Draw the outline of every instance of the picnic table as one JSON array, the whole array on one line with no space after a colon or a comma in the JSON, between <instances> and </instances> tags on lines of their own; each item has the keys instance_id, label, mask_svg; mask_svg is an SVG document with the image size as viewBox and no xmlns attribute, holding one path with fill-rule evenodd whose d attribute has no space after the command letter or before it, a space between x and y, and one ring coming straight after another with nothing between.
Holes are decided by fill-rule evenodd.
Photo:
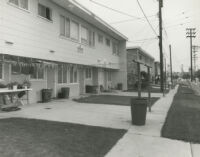
<instances>
[{"instance_id":1,"label":"picnic table","mask_svg":"<svg viewBox=\"0 0 200 157\"><path fill-rule=\"evenodd\" d=\"M22 98L19 98L18 95L19 93L24 92L25 92L26 96L27 104L29 104L29 91L33 90L29 88L24 88L26 89L0 89L0 95L4 100L4 101L3 105L1 101L0 108L0 109L4 109L13 107L17 107L21 105L23 105L22 100Z\"/></svg>"}]
</instances>

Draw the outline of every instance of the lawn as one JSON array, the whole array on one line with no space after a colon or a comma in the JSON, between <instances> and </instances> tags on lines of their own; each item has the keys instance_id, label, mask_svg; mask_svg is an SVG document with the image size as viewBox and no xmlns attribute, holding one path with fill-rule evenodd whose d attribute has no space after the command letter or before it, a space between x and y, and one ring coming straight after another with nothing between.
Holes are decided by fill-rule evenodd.
<instances>
[{"instance_id":1,"label":"lawn","mask_svg":"<svg viewBox=\"0 0 200 157\"><path fill-rule=\"evenodd\" d=\"M161 93L160 88L156 87L151 87L151 93ZM136 92L139 90L135 89L130 89L126 91L124 92ZM142 92L148 92L148 89L141 89ZM165 93L169 93L169 89L167 89L166 88Z\"/></svg>"},{"instance_id":2,"label":"lawn","mask_svg":"<svg viewBox=\"0 0 200 157\"><path fill-rule=\"evenodd\" d=\"M130 106L130 102L131 98L136 98L138 97L126 96L110 95L90 95L92 96L84 97L79 99L75 99L73 100L81 103L89 103L102 104L119 105L126 106ZM153 97L151 99L151 103L152 105L160 98Z\"/></svg>"},{"instance_id":3,"label":"lawn","mask_svg":"<svg viewBox=\"0 0 200 157\"><path fill-rule=\"evenodd\" d=\"M172 139L183 140L189 142L200 143L200 97L195 95L194 95L193 91L186 86L180 85L178 92L175 96L171 107L169 111L164 125L161 133L163 137L171 138Z\"/></svg>"},{"instance_id":4,"label":"lawn","mask_svg":"<svg viewBox=\"0 0 200 157\"><path fill-rule=\"evenodd\" d=\"M101 127L88 126L68 123L48 121L42 120L29 119L17 118L11 118L7 119L1 119L0 122L0 157L103 157L116 143L126 132L126 130L105 128Z\"/></svg>"}]
</instances>

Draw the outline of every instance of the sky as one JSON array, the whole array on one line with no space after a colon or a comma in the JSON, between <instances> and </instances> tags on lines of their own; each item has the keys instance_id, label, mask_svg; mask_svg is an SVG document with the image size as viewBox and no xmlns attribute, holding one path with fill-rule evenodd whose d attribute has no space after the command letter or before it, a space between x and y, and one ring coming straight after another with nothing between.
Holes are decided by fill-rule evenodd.
<instances>
[{"instance_id":1,"label":"sky","mask_svg":"<svg viewBox=\"0 0 200 157\"><path fill-rule=\"evenodd\" d=\"M158 0L138 0L141 6L152 26L155 31L153 31L144 16L138 4L137 0L75 0L90 10L113 27L128 37L129 41L127 42L127 46L139 46L141 47L155 58L156 61L159 61L159 51L157 35L159 34L158 17ZM190 64L190 42L189 38L186 38L186 28L196 28L196 38L193 39L193 45L200 45L200 0L163 0L163 27L164 25L163 34L163 43L164 55L166 59L167 64L169 64L169 45L172 44L172 57L173 71L180 71L183 64L184 71L188 71ZM99 5L93 2L96 2L102 4L108 7L127 14L122 14L106 8ZM200 68L200 58L197 58L197 68ZM200 57L200 48L198 53L197 51L197 57Z\"/></svg>"}]
</instances>

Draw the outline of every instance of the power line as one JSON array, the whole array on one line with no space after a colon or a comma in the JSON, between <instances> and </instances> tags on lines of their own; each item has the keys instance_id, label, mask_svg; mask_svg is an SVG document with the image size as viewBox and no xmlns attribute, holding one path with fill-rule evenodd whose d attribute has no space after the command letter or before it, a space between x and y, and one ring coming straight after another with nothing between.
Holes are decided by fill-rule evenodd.
<instances>
[{"instance_id":1,"label":"power line","mask_svg":"<svg viewBox=\"0 0 200 157\"><path fill-rule=\"evenodd\" d=\"M141 17L140 19L130 19L117 21L110 23L111 24L119 24L123 23L136 21L139 20L145 20L145 17ZM151 15L146 17L151 18L157 16L157 13L156 15Z\"/></svg>"},{"instance_id":2,"label":"power line","mask_svg":"<svg viewBox=\"0 0 200 157\"><path fill-rule=\"evenodd\" d=\"M181 26L188 23L191 23L193 21L188 21L190 22L181 23L173 25L166 26L165 28L168 28L166 29L177 26Z\"/></svg>"},{"instance_id":3,"label":"power line","mask_svg":"<svg viewBox=\"0 0 200 157\"><path fill-rule=\"evenodd\" d=\"M89 1L95 4L108 9L121 14L131 17L135 19L141 19L141 17L139 17L132 15L129 14L116 9L109 7L105 5L92 0Z\"/></svg>"},{"instance_id":4,"label":"power line","mask_svg":"<svg viewBox=\"0 0 200 157\"><path fill-rule=\"evenodd\" d=\"M140 3L139 4L139 0L137 0L137 2L141 10L149 25L153 31L156 36L158 37L158 34L157 33L150 22L145 13Z\"/></svg>"}]
</instances>

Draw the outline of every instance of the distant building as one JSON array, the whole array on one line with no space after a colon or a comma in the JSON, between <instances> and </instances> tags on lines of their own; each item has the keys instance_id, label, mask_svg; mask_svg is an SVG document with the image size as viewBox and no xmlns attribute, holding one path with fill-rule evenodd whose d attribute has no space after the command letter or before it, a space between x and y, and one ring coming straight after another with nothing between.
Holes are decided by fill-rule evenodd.
<instances>
[{"instance_id":1,"label":"distant building","mask_svg":"<svg viewBox=\"0 0 200 157\"><path fill-rule=\"evenodd\" d=\"M142 63L141 65L140 63L140 70L147 73L147 67L145 65L152 67L151 70L151 78L154 79L154 58L148 53L140 47L131 47L127 48L127 83L128 89L130 89L134 88L134 87L137 82L138 78L137 63L133 62L134 59L136 61Z\"/></svg>"}]
</instances>

